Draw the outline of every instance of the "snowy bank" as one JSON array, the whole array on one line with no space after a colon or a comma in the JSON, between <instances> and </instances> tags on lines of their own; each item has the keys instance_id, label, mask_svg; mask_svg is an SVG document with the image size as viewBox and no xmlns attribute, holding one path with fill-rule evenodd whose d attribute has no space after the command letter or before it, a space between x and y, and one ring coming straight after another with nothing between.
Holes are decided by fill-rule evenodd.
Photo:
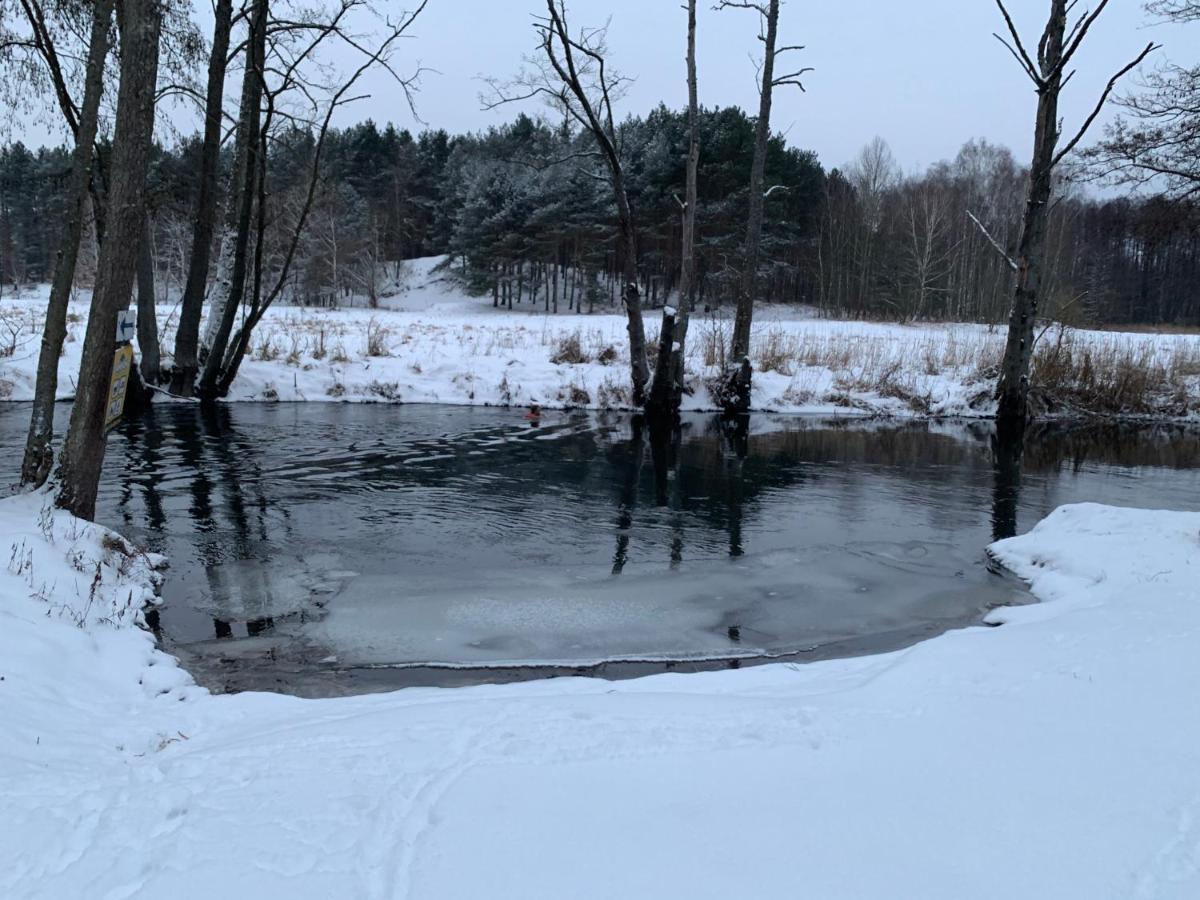
<instances>
[{"instance_id":1,"label":"snowy bank","mask_svg":"<svg viewBox=\"0 0 1200 900\"><path fill-rule=\"evenodd\" d=\"M512 310L492 308L490 297L472 297L441 267L441 257L410 261L406 284L374 310L273 307L257 330L229 399L247 401L376 401L619 409L630 405L626 320L612 311L590 315L548 314L529 302ZM995 411L991 395L1003 346L1003 330L965 324L887 324L816 319L795 308L766 305L758 310L750 344L755 373L753 403L757 410L833 415L946 416L987 417ZM1051 329L1041 336L1038 359L1049 413L1093 412L1200 420L1200 336ZM12 347L0 344L0 399L30 400L47 287L0 302L0 316ZM706 384L721 371L732 325L728 311L692 317L685 364L690 392L683 403L686 410L714 409ZM71 307L68 344L60 366L60 395L73 395L86 316L85 292ZM175 305L160 305L157 311L164 352L171 348L179 311ZM653 346L662 312L646 310L647 335Z\"/></svg>"},{"instance_id":2,"label":"snowy bank","mask_svg":"<svg viewBox=\"0 0 1200 900\"><path fill-rule=\"evenodd\" d=\"M1079 505L1060 508L1028 534L993 546L993 553L1027 580L1044 604L994 612L999 628L971 627L883 656L611 683L577 679L312 701L265 694L209 696L154 647L130 610L153 592L156 560L139 557L102 529L43 514L41 497L0 500L0 534L13 556L0 584L0 895L7 898L156 897L551 898L786 896L832 898L1193 898L1200 895L1200 658L1200 515Z\"/></svg>"}]
</instances>

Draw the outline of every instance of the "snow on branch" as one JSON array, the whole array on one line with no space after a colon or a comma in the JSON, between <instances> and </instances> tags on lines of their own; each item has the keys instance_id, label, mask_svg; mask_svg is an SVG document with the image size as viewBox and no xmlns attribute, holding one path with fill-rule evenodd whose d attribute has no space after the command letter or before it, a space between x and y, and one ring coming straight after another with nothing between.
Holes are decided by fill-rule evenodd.
<instances>
[{"instance_id":1,"label":"snow on branch","mask_svg":"<svg viewBox=\"0 0 1200 900\"><path fill-rule=\"evenodd\" d=\"M1005 260L1010 268L1015 272L1019 270L1019 266L1002 246L990 233L977 217L968 209L966 211L968 216L975 224L989 242Z\"/></svg>"}]
</instances>

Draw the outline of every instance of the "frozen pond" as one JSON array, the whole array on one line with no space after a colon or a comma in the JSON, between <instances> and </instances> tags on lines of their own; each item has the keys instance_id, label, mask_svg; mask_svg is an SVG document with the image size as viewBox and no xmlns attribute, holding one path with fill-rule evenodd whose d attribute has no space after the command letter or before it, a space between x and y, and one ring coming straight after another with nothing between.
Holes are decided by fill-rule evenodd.
<instances>
[{"instance_id":1,"label":"frozen pond","mask_svg":"<svg viewBox=\"0 0 1200 900\"><path fill-rule=\"evenodd\" d=\"M162 638L209 686L328 694L415 683L458 683L576 672L615 674L736 664L768 657L801 660L902 646L939 631L975 621L993 605L1026 601L1014 580L990 570L982 548L993 538L1027 529L1060 503L1087 500L1124 505L1193 509L1200 505L1200 440L1195 432L1163 428L1051 427L1031 436L1022 469L994 456L988 424L896 424L755 415L745 442L727 440L712 417L688 417L677 447L654 444L624 416L553 412L532 423L518 410L422 406L232 404L205 412L192 405L158 406L150 417L111 436L98 519L172 559L158 623ZM26 405L3 404L0 413L5 478L14 481L29 411Z\"/></svg>"}]
</instances>

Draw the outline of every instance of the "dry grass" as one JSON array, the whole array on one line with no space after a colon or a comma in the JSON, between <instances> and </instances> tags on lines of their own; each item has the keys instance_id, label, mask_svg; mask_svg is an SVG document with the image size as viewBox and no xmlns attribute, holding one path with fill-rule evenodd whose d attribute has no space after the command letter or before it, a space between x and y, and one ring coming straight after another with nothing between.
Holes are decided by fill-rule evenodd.
<instances>
[{"instance_id":1,"label":"dry grass","mask_svg":"<svg viewBox=\"0 0 1200 900\"><path fill-rule=\"evenodd\" d=\"M797 360L799 340L796 335L787 333L780 328L772 328L756 344L752 360L760 371L774 372L791 377L794 373L794 364Z\"/></svg>"},{"instance_id":2,"label":"dry grass","mask_svg":"<svg viewBox=\"0 0 1200 900\"><path fill-rule=\"evenodd\" d=\"M1124 333L1150 334L1187 335L1200 335L1200 324L1186 324L1165 323L1161 324L1139 324L1109 325L1099 326L1099 330L1107 332Z\"/></svg>"},{"instance_id":3,"label":"dry grass","mask_svg":"<svg viewBox=\"0 0 1200 900\"><path fill-rule=\"evenodd\" d=\"M400 396L398 383L375 380L367 386L368 393L383 400L390 401L398 400Z\"/></svg>"},{"instance_id":4,"label":"dry grass","mask_svg":"<svg viewBox=\"0 0 1200 900\"><path fill-rule=\"evenodd\" d=\"M1200 341L1177 341L1164 345L1118 338L1102 341L1082 341L1075 332L1061 331L1052 339L1044 339L1035 347L1032 385L1042 403L1050 408L1065 407L1094 413L1148 415L1154 414L1185 415L1196 401L1196 384L1190 383L1200 375Z\"/></svg>"},{"instance_id":5,"label":"dry grass","mask_svg":"<svg viewBox=\"0 0 1200 900\"><path fill-rule=\"evenodd\" d=\"M311 354L314 359L319 360L324 359L328 354L326 343L326 329L324 325L320 325L316 330L315 339L311 350Z\"/></svg>"},{"instance_id":6,"label":"dry grass","mask_svg":"<svg viewBox=\"0 0 1200 900\"><path fill-rule=\"evenodd\" d=\"M631 403L630 391L624 379L616 379L611 376L606 376L600 383L596 392L596 404L605 409L617 409L628 408Z\"/></svg>"},{"instance_id":7,"label":"dry grass","mask_svg":"<svg viewBox=\"0 0 1200 900\"><path fill-rule=\"evenodd\" d=\"M366 354L370 357L385 357L392 356L387 342L390 335L390 329L382 325L377 319L373 318L367 323L366 332Z\"/></svg>"},{"instance_id":8,"label":"dry grass","mask_svg":"<svg viewBox=\"0 0 1200 900\"><path fill-rule=\"evenodd\" d=\"M280 356L280 350L274 341L274 331L272 330L260 334L258 341L254 346L252 353L252 358L261 361L273 361Z\"/></svg>"},{"instance_id":9,"label":"dry grass","mask_svg":"<svg viewBox=\"0 0 1200 900\"><path fill-rule=\"evenodd\" d=\"M700 342L702 359L705 367L724 370L726 364L727 350L730 340L730 333L723 322L717 319L713 318L705 322L697 336Z\"/></svg>"},{"instance_id":10,"label":"dry grass","mask_svg":"<svg viewBox=\"0 0 1200 900\"><path fill-rule=\"evenodd\" d=\"M582 364L591 361L591 356L583 349L581 332L577 330L561 337L558 341L555 352L550 358L550 362L557 365L570 364Z\"/></svg>"},{"instance_id":11,"label":"dry grass","mask_svg":"<svg viewBox=\"0 0 1200 900\"><path fill-rule=\"evenodd\" d=\"M562 366L595 366L594 371L563 371L557 390L564 405L624 408L630 406L624 321L615 318L559 320L543 316L471 322L393 318L386 312L340 316L321 311L280 308L258 327L249 353L254 359L308 369L316 361L346 365L379 357L398 357L396 368L373 366L374 386L334 387L327 392L334 397L351 390L394 400L400 391L389 379L424 381L439 360L490 357L486 387L478 386L484 400L511 403L526 395L516 368L503 378L499 366L545 359ZM771 405L790 407L827 403L875 411L903 405L919 413L956 412L965 403L982 414L988 411L1004 345L1004 329L987 330L969 325L880 327L864 323L767 321L752 334L750 358L768 388ZM1103 332L1052 329L1038 339L1033 379L1038 410L1121 415L1195 415L1200 406L1200 329L1175 326L1155 329L1132 327ZM732 322L714 315L692 318L686 345L689 376L696 385L725 368ZM0 321L0 355L30 353L41 326L41 313L15 306L7 328ZM648 351L653 366L656 346L654 323L648 321ZM0 398L12 391L11 382L0 380ZM469 384L460 393L474 400L476 385Z\"/></svg>"},{"instance_id":12,"label":"dry grass","mask_svg":"<svg viewBox=\"0 0 1200 900\"><path fill-rule=\"evenodd\" d=\"M591 397L589 393L581 383L576 381L571 383L564 389L559 392L558 399L568 407L585 407L591 404Z\"/></svg>"}]
</instances>

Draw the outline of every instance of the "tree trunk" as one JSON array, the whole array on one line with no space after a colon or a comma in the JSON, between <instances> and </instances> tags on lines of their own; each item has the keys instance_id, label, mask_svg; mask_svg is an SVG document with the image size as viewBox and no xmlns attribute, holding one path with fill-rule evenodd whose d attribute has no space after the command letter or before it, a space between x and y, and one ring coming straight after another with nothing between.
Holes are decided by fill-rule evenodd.
<instances>
[{"instance_id":1,"label":"tree trunk","mask_svg":"<svg viewBox=\"0 0 1200 900\"><path fill-rule=\"evenodd\" d=\"M611 85L605 80L603 58L596 49L583 47L571 36L565 17L565 5L555 0L546 0L549 19L548 31L557 35L562 56L560 61L549 38L544 43L550 65L576 100L588 127L608 167L619 223L618 252L624 256L622 298L628 322L633 403L639 406L644 405L649 373L645 344L644 325L637 282L637 249L636 232L629 204L613 121L610 91ZM602 99L598 109L594 106L580 79L574 56L575 49L581 49L593 62L599 59L598 78Z\"/></svg>"},{"instance_id":2,"label":"tree trunk","mask_svg":"<svg viewBox=\"0 0 1200 900\"><path fill-rule=\"evenodd\" d=\"M630 347L632 391L633 404L640 406L645 403L645 392L649 377L644 327L637 281L636 256L636 232L628 202L623 175L617 163L612 170L612 183L616 198L620 228L620 250L624 259L623 273L625 282L622 292L622 300L625 306Z\"/></svg>"},{"instance_id":3,"label":"tree trunk","mask_svg":"<svg viewBox=\"0 0 1200 900\"><path fill-rule=\"evenodd\" d=\"M108 50L108 33L114 5L113 0L98 0L93 8L83 103L80 111L67 194L68 210L59 245L39 356L30 426L21 471L21 484L25 487L37 487L44 483L52 467L53 416L57 387L58 367L66 334L67 311L87 210L100 102L104 85L103 72Z\"/></svg>"},{"instance_id":4,"label":"tree trunk","mask_svg":"<svg viewBox=\"0 0 1200 900\"><path fill-rule=\"evenodd\" d=\"M664 309L659 338L659 348L656 361L655 376L645 405L647 417L655 428L670 420L672 411L671 407L672 381L670 377L675 338L675 317L670 306Z\"/></svg>"},{"instance_id":5,"label":"tree trunk","mask_svg":"<svg viewBox=\"0 0 1200 900\"><path fill-rule=\"evenodd\" d=\"M698 96L695 46L696 0L688 0L687 72L689 104L688 115L689 137L684 208L682 217L681 264L678 317L676 327L676 338L679 348L672 356L672 406L677 412L681 404L684 387L684 356L696 281L694 239L697 199L697 179L700 148L698 129Z\"/></svg>"},{"instance_id":6,"label":"tree trunk","mask_svg":"<svg viewBox=\"0 0 1200 900\"><path fill-rule=\"evenodd\" d=\"M137 314L136 325L138 345L141 353L140 374L145 385L157 384L160 379L160 351L155 307L154 256L151 224L149 214L145 213L137 265Z\"/></svg>"},{"instance_id":7,"label":"tree trunk","mask_svg":"<svg viewBox=\"0 0 1200 900\"><path fill-rule=\"evenodd\" d=\"M740 368L740 363L749 353L754 298L756 289L765 201L763 187L766 157L770 133L770 122L779 7L779 0L769 0L767 15L764 54L760 91L760 105L755 132L755 142L749 188L749 205L743 262L731 348L731 365Z\"/></svg>"},{"instance_id":8,"label":"tree trunk","mask_svg":"<svg viewBox=\"0 0 1200 900\"><path fill-rule=\"evenodd\" d=\"M216 323L197 390L202 399L215 400L218 393L218 383L235 318L244 296L248 267L248 254L259 146L259 134L263 85L268 0L255 0L241 97L234 169L229 196L228 246L222 246L222 253L228 257L222 260L228 274L226 284L218 284L213 290L218 293L211 311Z\"/></svg>"},{"instance_id":9,"label":"tree trunk","mask_svg":"<svg viewBox=\"0 0 1200 900\"><path fill-rule=\"evenodd\" d=\"M191 252L174 347L175 375L171 385L176 392L190 394L198 367L199 332L207 283L217 210L223 95L232 18L232 0L217 0L211 53L209 62L204 135L200 162L199 183L192 237Z\"/></svg>"},{"instance_id":10,"label":"tree trunk","mask_svg":"<svg viewBox=\"0 0 1200 900\"><path fill-rule=\"evenodd\" d=\"M145 182L153 130L162 10L160 0L124 0L121 18L122 42L121 71L108 198L107 229L85 337L76 398L58 472L59 488L57 505L84 519L92 519L105 448L105 427L117 312L128 303L136 268L139 239L143 227Z\"/></svg>"},{"instance_id":11,"label":"tree trunk","mask_svg":"<svg viewBox=\"0 0 1200 900\"><path fill-rule=\"evenodd\" d=\"M1043 38L1044 56L1041 66L1045 81L1039 88L1033 159L1031 166L1029 196L1025 207L1021 235L1017 253L1017 281L1010 313L1007 339L997 391L997 419L1003 433L1010 434L1023 428L1028 414L1029 377L1032 357L1034 327L1037 314L1054 162L1059 136L1058 101L1063 79L1058 65L1062 57L1067 15L1067 0L1052 0L1052 13Z\"/></svg>"}]
</instances>

